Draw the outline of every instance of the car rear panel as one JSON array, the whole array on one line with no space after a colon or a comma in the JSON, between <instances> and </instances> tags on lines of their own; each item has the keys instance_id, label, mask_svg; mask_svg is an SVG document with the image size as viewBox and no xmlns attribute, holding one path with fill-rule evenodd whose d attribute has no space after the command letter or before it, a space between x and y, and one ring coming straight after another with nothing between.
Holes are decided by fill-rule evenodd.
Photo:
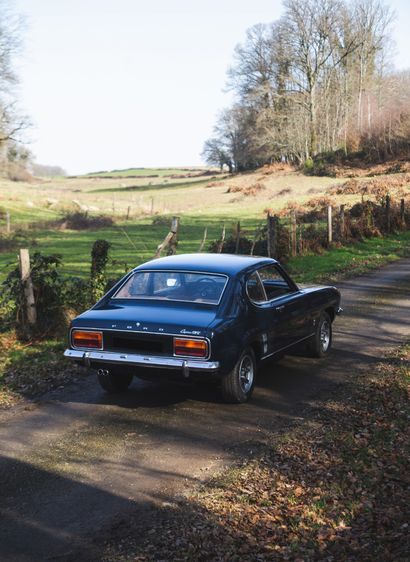
<instances>
[{"instance_id":1,"label":"car rear panel","mask_svg":"<svg viewBox=\"0 0 410 562\"><path fill-rule=\"evenodd\" d=\"M151 334L104 330L103 333L103 350L108 351L130 353L137 353L150 355L169 356L173 356L173 336L169 335Z\"/></svg>"}]
</instances>

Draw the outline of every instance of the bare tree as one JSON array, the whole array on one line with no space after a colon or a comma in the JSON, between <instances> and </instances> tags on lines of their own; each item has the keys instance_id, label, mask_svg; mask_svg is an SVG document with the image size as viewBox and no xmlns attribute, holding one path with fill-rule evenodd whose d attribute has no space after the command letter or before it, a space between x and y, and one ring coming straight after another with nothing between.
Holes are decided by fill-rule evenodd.
<instances>
[{"instance_id":1,"label":"bare tree","mask_svg":"<svg viewBox=\"0 0 410 562\"><path fill-rule=\"evenodd\" d=\"M238 171L283 158L301 163L310 158L323 158L325 154L338 152L346 154L350 151L362 149L370 151L372 157L383 157L405 147L407 141L402 136L407 129L410 107L403 92L398 96L398 83L406 79L394 74L386 63L389 47L391 10L380 0L284 0L285 13L279 20L269 24L259 24L249 29L243 43L235 48L233 65L228 72L228 86L236 95L235 105L221 115L215 128L215 134L207 149L209 154L218 150L214 157L215 162L226 156L232 161L233 169Z\"/></svg>"},{"instance_id":2,"label":"bare tree","mask_svg":"<svg viewBox=\"0 0 410 562\"><path fill-rule=\"evenodd\" d=\"M219 166L222 171L224 165L228 166L229 172L232 173L233 171L233 165L231 157L229 153L229 148L223 142L221 138L211 138L206 141L202 153L202 157L208 164Z\"/></svg>"},{"instance_id":3,"label":"bare tree","mask_svg":"<svg viewBox=\"0 0 410 562\"><path fill-rule=\"evenodd\" d=\"M377 56L383 48L386 41L390 25L393 17L390 9L379 0L356 0L354 5L353 18L355 22L356 32L361 39L355 60L357 72L357 127L360 134L363 132L364 125L363 104L363 100L365 92L365 87L374 76Z\"/></svg>"},{"instance_id":4,"label":"bare tree","mask_svg":"<svg viewBox=\"0 0 410 562\"><path fill-rule=\"evenodd\" d=\"M3 161L7 154L8 146L10 142L16 142L20 140L20 135L29 125L27 118L20 115L17 105L17 98L16 87L18 79L14 69L15 59L16 55L20 52L21 44L21 31L23 24L22 19L13 12L9 4L6 0L0 0L0 152L3 156Z\"/></svg>"}]
</instances>

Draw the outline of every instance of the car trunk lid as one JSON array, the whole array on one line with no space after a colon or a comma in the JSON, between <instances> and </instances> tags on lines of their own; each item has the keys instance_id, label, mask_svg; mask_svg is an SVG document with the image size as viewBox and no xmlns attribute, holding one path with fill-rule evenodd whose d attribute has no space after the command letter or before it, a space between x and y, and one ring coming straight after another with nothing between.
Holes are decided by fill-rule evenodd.
<instances>
[{"instance_id":1,"label":"car trunk lid","mask_svg":"<svg viewBox=\"0 0 410 562\"><path fill-rule=\"evenodd\" d=\"M215 320L217 308L209 306L197 306L193 307L184 303L180 306L172 306L162 303L158 304L132 303L120 304L115 303L100 309L92 309L77 317L72 327L95 328L106 330L138 333L145 334L160 334L205 336L207 327Z\"/></svg>"}]
</instances>

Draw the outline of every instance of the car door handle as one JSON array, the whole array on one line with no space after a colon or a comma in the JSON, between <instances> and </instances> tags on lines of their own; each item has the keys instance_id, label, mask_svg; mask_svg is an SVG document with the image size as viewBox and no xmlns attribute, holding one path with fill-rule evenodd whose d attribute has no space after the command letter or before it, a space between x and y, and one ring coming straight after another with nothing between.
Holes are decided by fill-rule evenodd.
<instances>
[{"instance_id":1,"label":"car door handle","mask_svg":"<svg viewBox=\"0 0 410 562\"><path fill-rule=\"evenodd\" d=\"M279 311L283 311L285 309L285 305L283 305L276 307L275 310L281 312Z\"/></svg>"}]
</instances>

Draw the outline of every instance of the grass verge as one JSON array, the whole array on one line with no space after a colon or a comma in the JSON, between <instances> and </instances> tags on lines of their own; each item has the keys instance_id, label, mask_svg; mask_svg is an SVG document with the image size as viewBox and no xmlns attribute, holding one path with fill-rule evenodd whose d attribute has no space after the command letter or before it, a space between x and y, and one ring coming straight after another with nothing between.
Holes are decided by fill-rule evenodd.
<instances>
[{"instance_id":1,"label":"grass verge","mask_svg":"<svg viewBox=\"0 0 410 562\"><path fill-rule=\"evenodd\" d=\"M384 265L401 258L410 255L410 231L406 231L380 238L370 238L357 243L345 246L337 247L318 255L298 256L289 260L287 267L297 282L303 283L320 282L332 282L349 276L361 274Z\"/></svg>"},{"instance_id":2,"label":"grass verge","mask_svg":"<svg viewBox=\"0 0 410 562\"><path fill-rule=\"evenodd\" d=\"M319 400L309 413L309 421L295 427L284 436L260 447L255 455L209 482L186 499L172 506L163 508L149 528L140 529L144 522L135 521L121 537L108 544L103 558L105 562L177 560L214 561L311 561L315 560L341 562L348 560L396 562L407 562L410 549L410 540L408 519L410 502L408 466L410 461L408 420L410 416L409 388L410 374L410 346L407 345L394 353L370 372L340 388L334 398Z\"/></svg>"},{"instance_id":3,"label":"grass verge","mask_svg":"<svg viewBox=\"0 0 410 562\"><path fill-rule=\"evenodd\" d=\"M68 363L63 356L64 345L61 339L28 343L23 343L18 340L13 332L0 334L0 406L5 407L13 405L23 397L31 398L43 394L47 391L60 387L70 382L75 381L84 376L85 372L82 368Z\"/></svg>"}]
</instances>

